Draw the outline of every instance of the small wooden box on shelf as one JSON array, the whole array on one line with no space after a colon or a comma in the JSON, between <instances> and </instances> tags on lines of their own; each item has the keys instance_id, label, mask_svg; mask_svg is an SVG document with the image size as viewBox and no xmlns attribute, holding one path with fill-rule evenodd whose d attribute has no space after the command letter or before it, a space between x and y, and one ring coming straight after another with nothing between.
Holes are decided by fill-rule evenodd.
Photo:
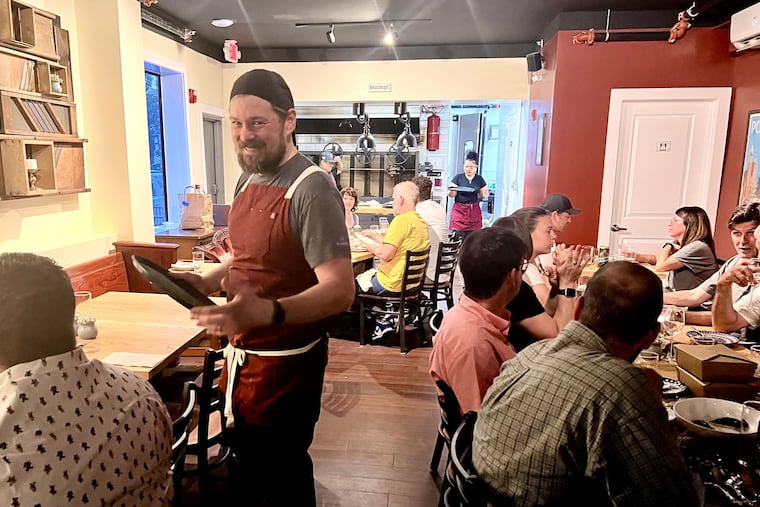
<instances>
[{"instance_id":1,"label":"small wooden box on shelf","mask_svg":"<svg viewBox=\"0 0 760 507\"><path fill-rule=\"evenodd\" d=\"M0 0L0 199L71 193L86 192L84 172L84 140L77 136L76 105L73 101L72 76L68 32L60 26L60 19L57 15L15 0Z\"/></svg>"},{"instance_id":2,"label":"small wooden box on shelf","mask_svg":"<svg viewBox=\"0 0 760 507\"><path fill-rule=\"evenodd\" d=\"M33 7L27 5L13 0L4 0L0 5L0 41L21 48L29 48L34 46L36 42L34 11Z\"/></svg>"}]
</instances>

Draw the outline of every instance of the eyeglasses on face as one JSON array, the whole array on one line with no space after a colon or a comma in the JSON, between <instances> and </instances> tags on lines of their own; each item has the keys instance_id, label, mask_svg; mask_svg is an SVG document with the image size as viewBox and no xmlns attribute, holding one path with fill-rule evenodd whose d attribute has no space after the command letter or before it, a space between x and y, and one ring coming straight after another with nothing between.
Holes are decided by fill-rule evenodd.
<instances>
[{"instance_id":1,"label":"eyeglasses on face","mask_svg":"<svg viewBox=\"0 0 760 507\"><path fill-rule=\"evenodd\" d=\"M670 219L670 223L673 224L679 222L683 222L683 220L680 216L676 215Z\"/></svg>"}]
</instances>

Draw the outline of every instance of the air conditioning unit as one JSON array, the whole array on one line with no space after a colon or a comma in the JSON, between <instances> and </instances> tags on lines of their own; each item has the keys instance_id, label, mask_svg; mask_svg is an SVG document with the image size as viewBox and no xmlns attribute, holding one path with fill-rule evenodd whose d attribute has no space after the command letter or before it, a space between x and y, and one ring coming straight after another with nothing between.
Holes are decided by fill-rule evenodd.
<instances>
[{"instance_id":1,"label":"air conditioning unit","mask_svg":"<svg viewBox=\"0 0 760 507\"><path fill-rule=\"evenodd\" d=\"M731 42L739 52L740 51L760 47L760 3L756 4L738 12L731 16L730 33Z\"/></svg>"}]
</instances>

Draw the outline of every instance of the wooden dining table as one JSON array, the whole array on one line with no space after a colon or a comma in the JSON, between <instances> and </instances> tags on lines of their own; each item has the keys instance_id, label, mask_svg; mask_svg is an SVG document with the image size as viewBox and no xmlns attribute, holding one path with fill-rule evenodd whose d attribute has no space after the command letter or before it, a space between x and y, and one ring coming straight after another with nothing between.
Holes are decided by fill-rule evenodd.
<instances>
[{"instance_id":1,"label":"wooden dining table","mask_svg":"<svg viewBox=\"0 0 760 507\"><path fill-rule=\"evenodd\" d=\"M182 352L202 339L206 333L205 329L196 325L186 308L164 294L121 292L109 292L78 305L76 309L77 316L95 316L98 333L96 338L89 340L77 339L88 357L119 365L147 379L152 379L168 366L174 364ZM224 303L224 298L211 298L218 303Z\"/></svg>"},{"instance_id":2,"label":"wooden dining table","mask_svg":"<svg viewBox=\"0 0 760 507\"><path fill-rule=\"evenodd\" d=\"M579 278L579 284L583 285L587 283L588 281L599 268L595 262L590 262L583 270L581 275ZM646 263L639 263L640 265L645 267L654 273L662 280L666 280L667 276L667 272L662 272L655 270L653 265ZM629 261L611 261L614 262L631 262Z\"/></svg>"}]
</instances>

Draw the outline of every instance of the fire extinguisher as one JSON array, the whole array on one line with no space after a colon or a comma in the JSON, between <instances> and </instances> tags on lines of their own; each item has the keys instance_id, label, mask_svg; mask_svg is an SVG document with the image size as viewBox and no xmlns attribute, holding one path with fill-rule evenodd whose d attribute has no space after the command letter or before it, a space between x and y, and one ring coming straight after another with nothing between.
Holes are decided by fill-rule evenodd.
<instances>
[{"instance_id":1,"label":"fire extinguisher","mask_svg":"<svg viewBox=\"0 0 760 507\"><path fill-rule=\"evenodd\" d=\"M434 113L428 117L427 122L426 147L428 151L434 151L439 149L440 133L440 116Z\"/></svg>"}]
</instances>

